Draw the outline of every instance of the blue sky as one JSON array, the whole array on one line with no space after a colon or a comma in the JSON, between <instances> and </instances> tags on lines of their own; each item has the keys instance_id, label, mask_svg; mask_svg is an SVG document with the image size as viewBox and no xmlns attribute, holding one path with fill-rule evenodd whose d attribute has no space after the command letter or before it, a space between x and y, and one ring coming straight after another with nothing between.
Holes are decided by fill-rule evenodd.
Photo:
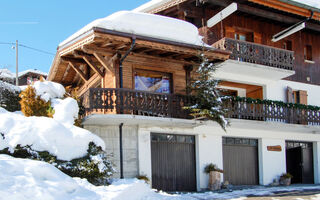
<instances>
[{"instance_id":1,"label":"blue sky","mask_svg":"<svg viewBox=\"0 0 320 200\"><path fill-rule=\"evenodd\" d=\"M55 54L58 44L72 34L95 19L107 16L117 11L124 10L130 10L148 1L149 0L123 0L119 1L105 0L92 0L88 1L82 0L0 0L0 42L14 42L17 40L22 44L49 52ZM19 71L30 69L38 69L45 72L49 71L54 56L37 52L23 47L19 47ZM0 44L0 68L8 68L15 73L15 50L11 48L13 46Z\"/></svg>"}]
</instances>

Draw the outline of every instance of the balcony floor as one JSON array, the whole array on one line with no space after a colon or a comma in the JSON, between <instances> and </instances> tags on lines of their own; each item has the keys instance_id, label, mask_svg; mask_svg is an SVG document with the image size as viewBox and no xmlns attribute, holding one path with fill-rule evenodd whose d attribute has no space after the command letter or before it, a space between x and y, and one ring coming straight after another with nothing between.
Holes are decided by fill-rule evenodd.
<instances>
[{"instance_id":1,"label":"balcony floor","mask_svg":"<svg viewBox=\"0 0 320 200\"><path fill-rule=\"evenodd\" d=\"M233 60L228 60L223 62L217 65L218 69L214 75L214 77L220 79L235 82L245 83L249 84L266 85L282 79L290 76L295 74L295 71L277 68L263 65Z\"/></svg>"}]
</instances>

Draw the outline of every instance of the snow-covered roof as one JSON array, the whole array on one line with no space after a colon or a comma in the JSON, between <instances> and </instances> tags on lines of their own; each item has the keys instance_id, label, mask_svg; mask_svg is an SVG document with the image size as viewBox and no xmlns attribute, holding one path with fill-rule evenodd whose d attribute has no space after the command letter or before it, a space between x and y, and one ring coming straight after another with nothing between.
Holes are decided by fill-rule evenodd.
<instances>
[{"instance_id":1,"label":"snow-covered roof","mask_svg":"<svg viewBox=\"0 0 320 200\"><path fill-rule=\"evenodd\" d=\"M169 4L174 2L179 3L186 1L184 0L152 0L134 9L133 11L142 12L149 12L157 8L166 5L164 4ZM308 7L312 7L318 9L320 9L320 1L318 0L279 0L287 3L297 5L294 3L298 3L301 4L296 6L298 6L305 7L302 5L304 5Z\"/></svg>"},{"instance_id":2,"label":"snow-covered roof","mask_svg":"<svg viewBox=\"0 0 320 200\"><path fill-rule=\"evenodd\" d=\"M83 34L94 28L100 28L126 33L142 36L177 42L194 45L203 46L202 37L199 35L198 28L192 24L178 19L157 15L138 12L132 11L121 11L113 14L104 18L98 19L90 23L72 35L60 44L59 47L63 46L77 38Z\"/></svg>"},{"instance_id":3,"label":"snow-covered roof","mask_svg":"<svg viewBox=\"0 0 320 200\"><path fill-rule=\"evenodd\" d=\"M19 77L29 73L33 73L38 74L45 76L49 75L48 74L39 70L35 69L29 69L18 73L18 75Z\"/></svg>"},{"instance_id":4,"label":"snow-covered roof","mask_svg":"<svg viewBox=\"0 0 320 200\"><path fill-rule=\"evenodd\" d=\"M15 78L15 74L13 74L9 69L3 68L5 69L0 69L0 79L14 79Z\"/></svg>"}]
</instances>

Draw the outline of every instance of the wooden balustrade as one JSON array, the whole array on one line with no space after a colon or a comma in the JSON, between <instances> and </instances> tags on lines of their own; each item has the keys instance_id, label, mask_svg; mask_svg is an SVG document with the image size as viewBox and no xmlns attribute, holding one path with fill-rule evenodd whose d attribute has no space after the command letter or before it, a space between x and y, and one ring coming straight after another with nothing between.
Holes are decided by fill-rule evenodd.
<instances>
[{"instance_id":1,"label":"wooden balustrade","mask_svg":"<svg viewBox=\"0 0 320 200\"><path fill-rule=\"evenodd\" d=\"M182 118L186 119L191 118L187 110L183 109L183 107L192 104L192 97L183 95L175 94L156 93L126 89L112 88L90 88L83 96L82 101L84 102L81 104L85 107L86 113L99 112L107 113L124 114L129 114L149 116L165 117L176 118Z\"/></svg>"},{"instance_id":2,"label":"wooden balustrade","mask_svg":"<svg viewBox=\"0 0 320 200\"><path fill-rule=\"evenodd\" d=\"M293 70L294 60L294 52L287 50L273 47L254 43L250 42L237 40L229 38L224 38L213 44L213 47L220 49L231 51L230 59L239 61L252 63L257 64L266 65L272 67L289 70Z\"/></svg>"},{"instance_id":3,"label":"wooden balustrade","mask_svg":"<svg viewBox=\"0 0 320 200\"><path fill-rule=\"evenodd\" d=\"M175 118L191 119L189 112L182 107L194 104L195 102L192 97L183 95L173 94L156 93L126 89L108 88L90 88L82 97L82 104L85 109L86 116L93 113L118 114L127 114L162 117ZM226 117L231 118L264 121L269 121L295 124L316 125L320 125L320 110L316 110L296 108L287 107L283 105L273 104L253 103L249 103L244 100L236 100L228 99L224 101L224 106L227 110Z\"/></svg>"}]
</instances>

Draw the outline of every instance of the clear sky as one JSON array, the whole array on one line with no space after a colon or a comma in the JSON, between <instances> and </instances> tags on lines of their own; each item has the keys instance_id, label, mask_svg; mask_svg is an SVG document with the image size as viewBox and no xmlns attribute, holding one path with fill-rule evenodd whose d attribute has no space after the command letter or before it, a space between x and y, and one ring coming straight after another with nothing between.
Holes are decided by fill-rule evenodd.
<instances>
[{"instance_id":1,"label":"clear sky","mask_svg":"<svg viewBox=\"0 0 320 200\"><path fill-rule=\"evenodd\" d=\"M85 25L98 18L105 17L117 11L124 10L131 10L148 1L149 0L123 0L119 1L105 0L16 0L0 0L0 43L13 43L17 40L22 44L49 52L55 54L58 44ZM19 47L19 71L30 69L38 69L48 73L53 60L54 55L45 54L21 47ZM15 51L11 45L0 44L0 68L8 68L15 73Z\"/></svg>"}]
</instances>

